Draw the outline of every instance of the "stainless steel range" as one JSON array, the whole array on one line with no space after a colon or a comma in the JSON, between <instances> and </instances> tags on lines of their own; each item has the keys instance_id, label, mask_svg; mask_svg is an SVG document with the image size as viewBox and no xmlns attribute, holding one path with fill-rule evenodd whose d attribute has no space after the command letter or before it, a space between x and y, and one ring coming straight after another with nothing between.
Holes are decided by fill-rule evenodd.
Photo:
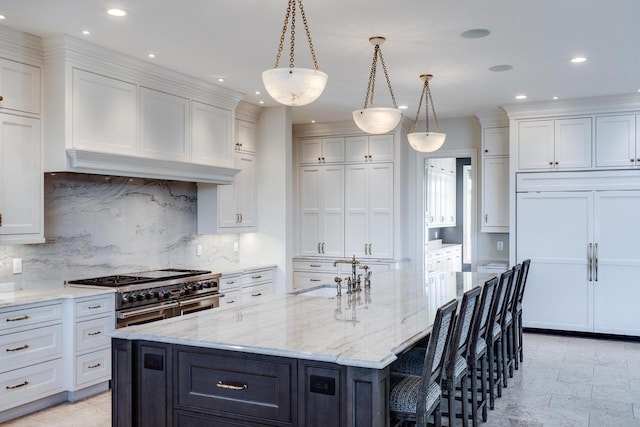
<instances>
[{"instance_id":1,"label":"stainless steel range","mask_svg":"<svg viewBox=\"0 0 640 427\"><path fill-rule=\"evenodd\" d=\"M122 275L117 275L77 280L66 281L67 285L109 287L117 289L116 302L116 310L117 328L150 322L193 312L219 307L219 298L223 296L219 291L219 282L220 274L214 274L210 271L175 269L162 269Z\"/></svg>"}]
</instances>

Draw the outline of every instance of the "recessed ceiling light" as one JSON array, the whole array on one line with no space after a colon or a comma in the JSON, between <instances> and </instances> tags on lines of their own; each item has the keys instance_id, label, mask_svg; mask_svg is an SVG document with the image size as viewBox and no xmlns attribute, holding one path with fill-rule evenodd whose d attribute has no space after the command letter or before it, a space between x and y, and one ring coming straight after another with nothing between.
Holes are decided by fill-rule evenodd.
<instances>
[{"instance_id":1,"label":"recessed ceiling light","mask_svg":"<svg viewBox=\"0 0 640 427\"><path fill-rule=\"evenodd\" d=\"M512 70L514 67L512 65L506 64L500 64L502 65L497 65L493 66L488 69L489 71L498 72L502 72Z\"/></svg>"},{"instance_id":2,"label":"recessed ceiling light","mask_svg":"<svg viewBox=\"0 0 640 427\"><path fill-rule=\"evenodd\" d=\"M264 101L260 100L262 101L259 101L259 104L264 104Z\"/></svg>"},{"instance_id":3,"label":"recessed ceiling light","mask_svg":"<svg viewBox=\"0 0 640 427\"><path fill-rule=\"evenodd\" d=\"M259 91L255 91L255 95L259 95L262 93Z\"/></svg>"},{"instance_id":4,"label":"recessed ceiling light","mask_svg":"<svg viewBox=\"0 0 640 427\"><path fill-rule=\"evenodd\" d=\"M217 81L219 82L223 82L226 80L223 78L218 78Z\"/></svg>"},{"instance_id":5,"label":"recessed ceiling light","mask_svg":"<svg viewBox=\"0 0 640 427\"><path fill-rule=\"evenodd\" d=\"M0 15L0 20L4 20L6 17L4 15Z\"/></svg>"},{"instance_id":6,"label":"recessed ceiling light","mask_svg":"<svg viewBox=\"0 0 640 427\"><path fill-rule=\"evenodd\" d=\"M311 120L311 123L316 123L316 121L315 120Z\"/></svg>"},{"instance_id":7,"label":"recessed ceiling light","mask_svg":"<svg viewBox=\"0 0 640 427\"><path fill-rule=\"evenodd\" d=\"M83 30L82 33L84 35L90 35L90 31L86 30Z\"/></svg>"},{"instance_id":8,"label":"recessed ceiling light","mask_svg":"<svg viewBox=\"0 0 640 427\"><path fill-rule=\"evenodd\" d=\"M114 9L110 9L106 12L110 15L116 17L122 17L127 15L127 13L125 10L117 8L112 8Z\"/></svg>"},{"instance_id":9,"label":"recessed ceiling light","mask_svg":"<svg viewBox=\"0 0 640 427\"><path fill-rule=\"evenodd\" d=\"M157 56L153 53L149 53L148 56L150 58L154 58Z\"/></svg>"},{"instance_id":10,"label":"recessed ceiling light","mask_svg":"<svg viewBox=\"0 0 640 427\"><path fill-rule=\"evenodd\" d=\"M400 108L398 109L404 110L408 109L408 106L406 105L401 105L397 107Z\"/></svg>"},{"instance_id":11,"label":"recessed ceiling light","mask_svg":"<svg viewBox=\"0 0 640 427\"><path fill-rule=\"evenodd\" d=\"M490 31L486 29L471 29L461 33L460 36L463 38L482 38L488 36L490 33Z\"/></svg>"},{"instance_id":12,"label":"recessed ceiling light","mask_svg":"<svg viewBox=\"0 0 640 427\"><path fill-rule=\"evenodd\" d=\"M552 96L554 97L551 99L556 100L558 99L558 96Z\"/></svg>"},{"instance_id":13,"label":"recessed ceiling light","mask_svg":"<svg viewBox=\"0 0 640 427\"><path fill-rule=\"evenodd\" d=\"M587 58L582 56L576 56L578 57L573 57L570 62L575 63L581 63L587 61Z\"/></svg>"},{"instance_id":14,"label":"recessed ceiling light","mask_svg":"<svg viewBox=\"0 0 640 427\"><path fill-rule=\"evenodd\" d=\"M515 96L515 99L520 100L527 99L527 95L522 95L524 94Z\"/></svg>"}]
</instances>

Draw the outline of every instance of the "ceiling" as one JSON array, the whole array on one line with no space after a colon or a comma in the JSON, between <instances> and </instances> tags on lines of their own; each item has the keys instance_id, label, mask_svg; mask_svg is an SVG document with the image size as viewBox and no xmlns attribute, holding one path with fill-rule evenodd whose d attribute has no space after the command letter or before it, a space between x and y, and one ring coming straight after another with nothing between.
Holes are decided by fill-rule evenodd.
<instances>
[{"instance_id":1,"label":"ceiling","mask_svg":"<svg viewBox=\"0 0 640 427\"><path fill-rule=\"evenodd\" d=\"M514 102L517 94L529 95L525 102L615 94L636 93L640 88L640 57L637 44L640 39L640 1L632 0L481 0L304 0L304 6L320 68L329 75L327 89L317 101L307 106L293 108L293 123L338 121L351 120L351 111L362 108L374 50L367 40L371 35L381 35L388 38L382 49L398 104L408 105L405 115L414 118L422 85L418 75L424 72L434 74L431 86L438 118L464 117ZM276 105L265 92L261 80L261 72L273 66L286 8L284 0L0 0L0 13L6 17L0 24L44 37L65 33L216 83L221 76L225 79L222 85L245 93L247 102ZM310 68L312 64L301 20L297 17L296 66ZM392 106L380 68L376 88L376 106ZM471 39L460 37L461 32L479 28L491 30L488 37ZM110 7L121 7L129 13L125 18L114 18L105 13ZM500 72L488 71L491 66L512 64L513 70ZM568 61L578 54L589 59L579 65ZM288 53L284 51L282 65L287 66ZM157 56L153 59L146 57L151 52Z\"/></svg>"}]
</instances>

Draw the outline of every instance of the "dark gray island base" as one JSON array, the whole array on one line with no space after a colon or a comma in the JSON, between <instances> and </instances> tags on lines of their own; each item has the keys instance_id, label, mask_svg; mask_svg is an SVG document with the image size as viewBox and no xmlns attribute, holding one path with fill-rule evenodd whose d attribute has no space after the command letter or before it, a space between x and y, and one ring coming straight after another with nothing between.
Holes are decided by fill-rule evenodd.
<instances>
[{"instance_id":1,"label":"dark gray island base","mask_svg":"<svg viewBox=\"0 0 640 427\"><path fill-rule=\"evenodd\" d=\"M385 427L389 426L389 366L397 356L429 335L437 307L488 279L492 275L473 273L431 273L426 277L408 271L396 270L375 275L370 289L337 297L334 289L322 289L297 295L273 295L221 309L208 310L146 324L117 329L112 334L113 426L192 427L227 426Z\"/></svg>"},{"instance_id":2,"label":"dark gray island base","mask_svg":"<svg viewBox=\"0 0 640 427\"><path fill-rule=\"evenodd\" d=\"M376 369L355 367L315 361L145 341L133 341L113 338L113 426L170 426L193 427L234 426L389 426L387 397L389 392L388 368Z\"/></svg>"}]
</instances>

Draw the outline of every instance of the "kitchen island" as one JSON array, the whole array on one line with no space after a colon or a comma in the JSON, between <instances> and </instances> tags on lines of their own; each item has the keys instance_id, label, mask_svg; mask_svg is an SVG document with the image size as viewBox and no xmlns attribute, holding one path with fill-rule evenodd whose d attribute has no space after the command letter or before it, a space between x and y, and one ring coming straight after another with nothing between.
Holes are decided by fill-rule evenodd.
<instances>
[{"instance_id":1,"label":"kitchen island","mask_svg":"<svg viewBox=\"0 0 640 427\"><path fill-rule=\"evenodd\" d=\"M326 295L304 294L271 296L255 303L243 303L235 307L207 311L117 330L113 334L113 425L194 426L243 425L303 426L388 426L389 365L401 353L429 334L437 307L488 279L490 274L435 272L425 277L409 271L395 270L375 275L370 288L338 297L331 291Z\"/></svg>"}]
</instances>

